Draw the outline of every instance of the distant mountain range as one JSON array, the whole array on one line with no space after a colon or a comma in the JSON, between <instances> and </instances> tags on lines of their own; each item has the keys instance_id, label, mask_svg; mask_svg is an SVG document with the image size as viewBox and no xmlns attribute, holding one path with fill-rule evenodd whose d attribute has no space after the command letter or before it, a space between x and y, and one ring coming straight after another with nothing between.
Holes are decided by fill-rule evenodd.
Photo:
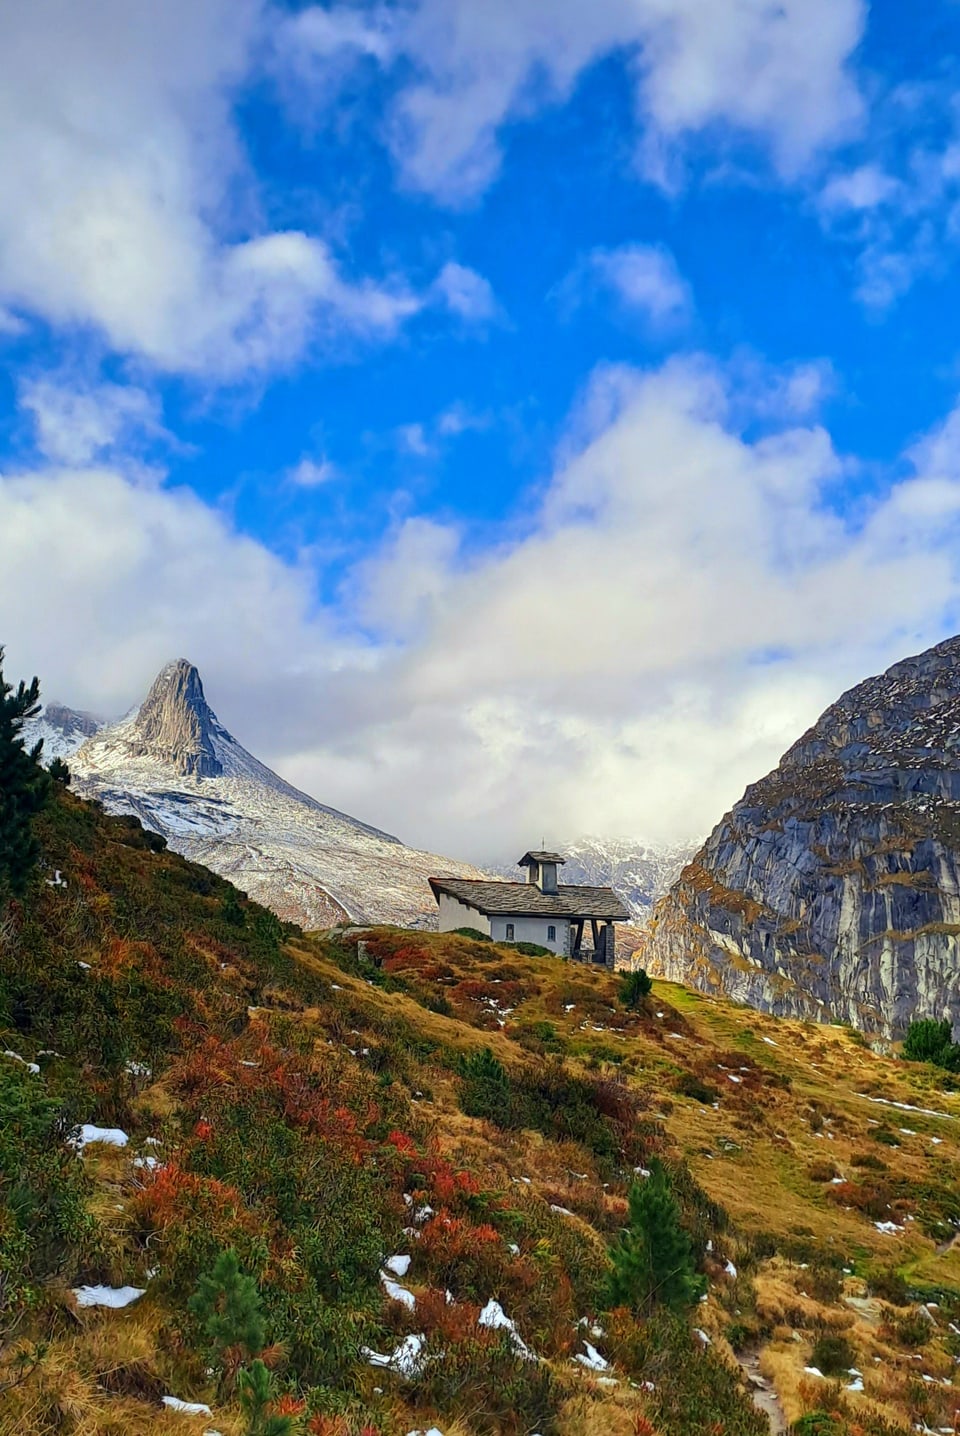
<instances>
[{"instance_id":1,"label":"distant mountain range","mask_svg":"<svg viewBox=\"0 0 960 1436\"><path fill-rule=\"evenodd\" d=\"M143 702L119 721L109 722L54 701L29 726L29 740L44 739L44 761L59 757L68 761L77 792L98 799L109 812L136 814L144 826L163 835L172 849L213 869L288 920L316 929L345 919L428 927L435 923L436 907L426 879L430 876L519 876L510 862L492 863L484 870L461 861L407 847L398 838L323 804L292 786L243 748L223 725L206 700L200 675L192 663L182 658L161 670ZM696 848L696 842L663 848L628 840L587 837L566 844L562 881L614 887L640 925Z\"/></svg>"},{"instance_id":2,"label":"distant mountain range","mask_svg":"<svg viewBox=\"0 0 960 1436\"><path fill-rule=\"evenodd\" d=\"M435 902L426 879L439 873L463 877L485 876L473 865L407 847L395 837L321 803L292 786L245 750L221 723L206 701L199 672L182 658L161 670L143 703L118 722L107 723L58 703L48 704L30 726L28 739L44 738L44 760L59 756L69 762L74 787L81 795L98 799L109 812L135 814L146 827L163 835L172 849L218 872L285 919L318 929L346 919L429 927L435 920Z\"/></svg>"},{"instance_id":3,"label":"distant mountain range","mask_svg":"<svg viewBox=\"0 0 960 1436\"><path fill-rule=\"evenodd\" d=\"M612 886L630 910L635 925L642 925L647 921L657 901L665 894L684 866L697 851L699 840L660 846L624 838L606 839L589 836L554 845L567 859L560 871L560 882L596 886ZM498 862L490 865L492 871L515 880L523 880L525 875L511 863Z\"/></svg>"},{"instance_id":4,"label":"distant mountain range","mask_svg":"<svg viewBox=\"0 0 960 1436\"><path fill-rule=\"evenodd\" d=\"M842 1021L887 1037L900 1037L913 1017L946 1018L960 1028L960 636L903 661L848 691L790 748L776 769L751 787L715 829L656 909L638 956L653 974L740 999L773 1014Z\"/></svg>"}]
</instances>

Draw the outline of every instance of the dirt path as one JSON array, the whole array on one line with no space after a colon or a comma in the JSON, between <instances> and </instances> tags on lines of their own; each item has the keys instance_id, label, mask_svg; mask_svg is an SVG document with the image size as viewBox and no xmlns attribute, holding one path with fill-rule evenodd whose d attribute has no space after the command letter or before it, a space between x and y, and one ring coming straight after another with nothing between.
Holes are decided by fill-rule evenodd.
<instances>
[{"instance_id":1,"label":"dirt path","mask_svg":"<svg viewBox=\"0 0 960 1436\"><path fill-rule=\"evenodd\" d=\"M786 1436L788 1425L781 1403L771 1383L760 1373L758 1352L752 1351L741 1354L738 1359L745 1376L755 1407L769 1419L771 1436Z\"/></svg>"}]
</instances>

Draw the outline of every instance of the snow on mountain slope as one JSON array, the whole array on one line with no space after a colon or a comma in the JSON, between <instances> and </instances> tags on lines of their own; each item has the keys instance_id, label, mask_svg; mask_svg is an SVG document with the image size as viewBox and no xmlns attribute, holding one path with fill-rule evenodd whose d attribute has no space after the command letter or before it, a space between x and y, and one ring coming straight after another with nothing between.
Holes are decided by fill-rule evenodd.
<instances>
[{"instance_id":1,"label":"snow on mountain slope","mask_svg":"<svg viewBox=\"0 0 960 1436\"><path fill-rule=\"evenodd\" d=\"M635 924L646 922L656 903L668 890L700 845L698 841L662 846L624 838L605 839L585 836L573 841L556 845L565 858L560 880L565 883L612 887L630 910ZM524 877L512 864L497 864L493 870L516 880Z\"/></svg>"},{"instance_id":2,"label":"snow on mountain slope","mask_svg":"<svg viewBox=\"0 0 960 1436\"><path fill-rule=\"evenodd\" d=\"M56 702L44 705L40 714L26 726L25 735L30 746L41 738L43 742L42 759L48 765L54 758L69 759L83 743L103 726L103 721L90 714L69 708Z\"/></svg>"},{"instance_id":3,"label":"snow on mountain slope","mask_svg":"<svg viewBox=\"0 0 960 1436\"><path fill-rule=\"evenodd\" d=\"M484 876L476 867L406 847L398 839L323 804L289 784L245 750L222 725L206 701L198 671L183 658L161 670L144 702L120 721L97 730L69 759L74 786L81 795L98 798L109 812L135 814L145 826L163 835L173 849L221 874L283 918L313 929L345 919L424 926L435 924L437 909L426 879L431 875Z\"/></svg>"}]
</instances>

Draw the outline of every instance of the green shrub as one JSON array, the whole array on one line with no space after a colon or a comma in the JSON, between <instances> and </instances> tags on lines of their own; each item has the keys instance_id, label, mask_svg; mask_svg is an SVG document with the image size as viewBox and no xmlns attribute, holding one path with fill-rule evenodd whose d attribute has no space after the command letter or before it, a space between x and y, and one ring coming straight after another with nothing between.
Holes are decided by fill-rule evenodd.
<instances>
[{"instance_id":1,"label":"green shrub","mask_svg":"<svg viewBox=\"0 0 960 1436\"><path fill-rule=\"evenodd\" d=\"M856 1363L856 1353L850 1341L844 1336L834 1332L823 1332L814 1344L811 1357L811 1364L819 1369L824 1375L829 1377L845 1375Z\"/></svg>"},{"instance_id":2,"label":"green shrub","mask_svg":"<svg viewBox=\"0 0 960 1436\"><path fill-rule=\"evenodd\" d=\"M906 1306L910 1298L909 1288L902 1275L894 1268L877 1267L870 1270L867 1275L868 1288L870 1295L877 1296L895 1306Z\"/></svg>"},{"instance_id":3,"label":"green shrub","mask_svg":"<svg viewBox=\"0 0 960 1436\"><path fill-rule=\"evenodd\" d=\"M490 1048L483 1048L461 1059L459 1070L460 1080L460 1105L467 1115L486 1119L503 1126L514 1126L514 1109L513 1090L507 1071L494 1055Z\"/></svg>"},{"instance_id":4,"label":"green shrub","mask_svg":"<svg viewBox=\"0 0 960 1436\"><path fill-rule=\"evenodd\" d=\"M643 1324L622 1313L613 1313L607 1322L607 1344L612 1356L638 1380L649 1380L654 1388L645 1399L646 1408L658 1436L698 1436L709 1433L725 1436L769 1436L771 1426L766 1415L756 1409L740 1384L739 1373L691 1331L686 1317L662 1311Z\"/></svg>"},{"instance_id":5,"label":"green shrub","mask_svg":"<svg viewBox=\"0 0 960 1436\"><path fill-rule=\"evenodd\" d=\"M523 955L538 957L555 955L550 948L532 942L524 941L519 941L510 945Z\"/></svg>"},{"instance_id":6,"label":"green shrub","mask_svg":"<svg viewBox=\"0 0 960 1436\"><path fill-rule=\"evenodd\" d=\"M646 999L652 991L652 981L644 969L640 968L623 974L620 981L618 996L621 1005L628 1009L635 1010L643 1006Z\"/></svg>"},{"instance_id":7,"label":"green shrub","mask_svg":"<svg viewBox=\"0 0 960 1436\"><path fill-rule=\"evenodd\" d=\"M903 1346L913 1348L922 1347L929 1342L933 1334L931 1321L922 1308L914 1308L902 1316L894 1317L892 1327L897 1341Z\"/></svg>"},{"instance_id":8,"label":"green shrub","mask_svg":"<svg viewBox=\"0 0 960 1436\"><path fill-rule=\"evenodd\" d=\"M705 1105L711 1105L720 1099L720 1093L716 1088L702 1079L693 1072L685 1071L674 1081L674 1090L680 1095L689 1097Z\"/></svg>"},{"instance_id":9,"label":"green shrub","mask_svg":"<svg viewBox=\"0 0 960 1436\"><path fill-rule=\"evenodd\" d=\"M198 1322L215 1366L224 1367L227 1350L236 1349L240 1361L257 1356L263 1350L266 1340L266 1328L259 1291L253 1278L242 1273L236 1250L222 1251L211 1272L200 1277L195 1291L188 1303L188 1309Z\"/></svg>"},{"instance_id":10,"label":"green shrub","mask_svg":"<svg viewBox=\"0 0 960 1436\"><path fill-rule=\"evenodd\" d=\"M649 1177L631 1187L629 1195L629 1224L609 1253L612 1266L609 1289L609 1304L613 1307L623 1306L638 1314L648 1314L660 1306L679 1311L695 1303L705 1290L706 1281L696 1273L690 1238L680 1225L680 1209L672 1193L666 1170L661 1162L654 1159Z\"/></svg>"},{"instance_id":11,"label":"green shrub","mask_svg":"<svg viewBox=\"0 0 960 1436\"><path fill-rule=\"evenodd\" d=\"M0 1299L0 1328L20 1304L30 1304L42 1283L53 1276L71 1276L96 1250L97 1226L85 1207L87 1182L82 1165L68 1141L72 1131L59 1103L49 1097L43 1079L27 1071L23 1065L0 1057Z\"/></svg>"},{"instance_id":12,"label":"green shrub","mask_svg":"<svg viewBox=\"0 0 960 1436\"><path fill-rule=\"evenodd\" d=\"M294 1421L291 1416L275 1414L270 1410L276 1396L274 1378L262 1360L257 1359L250 1368L241 1369L236 1380L240 1406L246 1425L246 1436L290 1436L294 1429Z\"/></svg>"},{"instance_id":13,"label":"green shrub","mask_svg":"<svg viewBox=\"0 0 960 1436\"><path fill-rule=\"evenodd\" d=\"M847 1424L841 1417L822 1411L807 1412L791 1425L790 1430L791 1436L847 1436L848 1430Z\"/></svg>"},{"instance_id":14,"label":"green shrub","mask_svg":"<svg viewBox=\"0 0 960 1436\"><path fill-rule=\"evenodd\" d=\"M428 1344L420 1374L410 1384L416 1402L431 1410L439 1409L469 1418L470 1428L483 1436L505 1436L535 1431L550 1436L557 1432L557 1410L561 1397L555 1377L546 1363L525 1358L515 1350L509 1332L489 1332L479 1329L475 1333L456 1340L438 1341L436 1351Z\"/></svg>"},{"instance_id":15,"label":"green shrub","mask_svg":"<svg viewBox=\"0 0 960 1436\"><path fill-rule=\"evenodd\" d=\"M960 1045L952 1041L952 1026L949 1020L918 1019L911 1022L903 1045L902 1054L906 1060L928 1062L953 1072L960 1070Z\"/></svg>"},{"instance_id":16,"label":"green shrub","mask_svg":"<svg viewBox=\"0 0 960 1436\"><path fill-rule=\"evenodd\" d=\"M462 927L457 929L453 930L454 935L462 936L471 940L481 942L493 942L490 935L474 928L470 927Z\"/></svg>"}]
</instances>

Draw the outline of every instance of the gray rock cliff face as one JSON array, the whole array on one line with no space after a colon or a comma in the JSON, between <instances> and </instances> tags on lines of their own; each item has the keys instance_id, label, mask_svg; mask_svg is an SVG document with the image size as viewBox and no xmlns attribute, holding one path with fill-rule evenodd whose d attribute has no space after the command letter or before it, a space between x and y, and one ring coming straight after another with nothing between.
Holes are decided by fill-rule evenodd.
<instances>
[{"instance_id":1,"label":"gray rock cliff face","mask_svg":"<svg viewBox=\"0 0 960 1436\"><path fill-rule=\"evenodd\" d=\"M147 754L168 763L177 774L199 777L220 777L224 771L214 749L214 731L220 727L204 696L201 679L197 669L185 659L179 659L163 668L154 681L136 717L130 736L132 747L139 747L141 754Z\"/></svg>"},{"instance_id":2,"label":"gray rock cliff face","mask_svg":"<svg viewBox=\"0 0 960 1436\"><path fill-rule=\"evenodd\" d=\"M656 908L638 956L652 974L726 994L773 1014L849 1022L868 1033L899 1037L914 1016L946 1017L960 1027L960 636L904 661L845 693L788 752L773 772L752 787L719 824Z\"/></svg>"}]
</instances>

